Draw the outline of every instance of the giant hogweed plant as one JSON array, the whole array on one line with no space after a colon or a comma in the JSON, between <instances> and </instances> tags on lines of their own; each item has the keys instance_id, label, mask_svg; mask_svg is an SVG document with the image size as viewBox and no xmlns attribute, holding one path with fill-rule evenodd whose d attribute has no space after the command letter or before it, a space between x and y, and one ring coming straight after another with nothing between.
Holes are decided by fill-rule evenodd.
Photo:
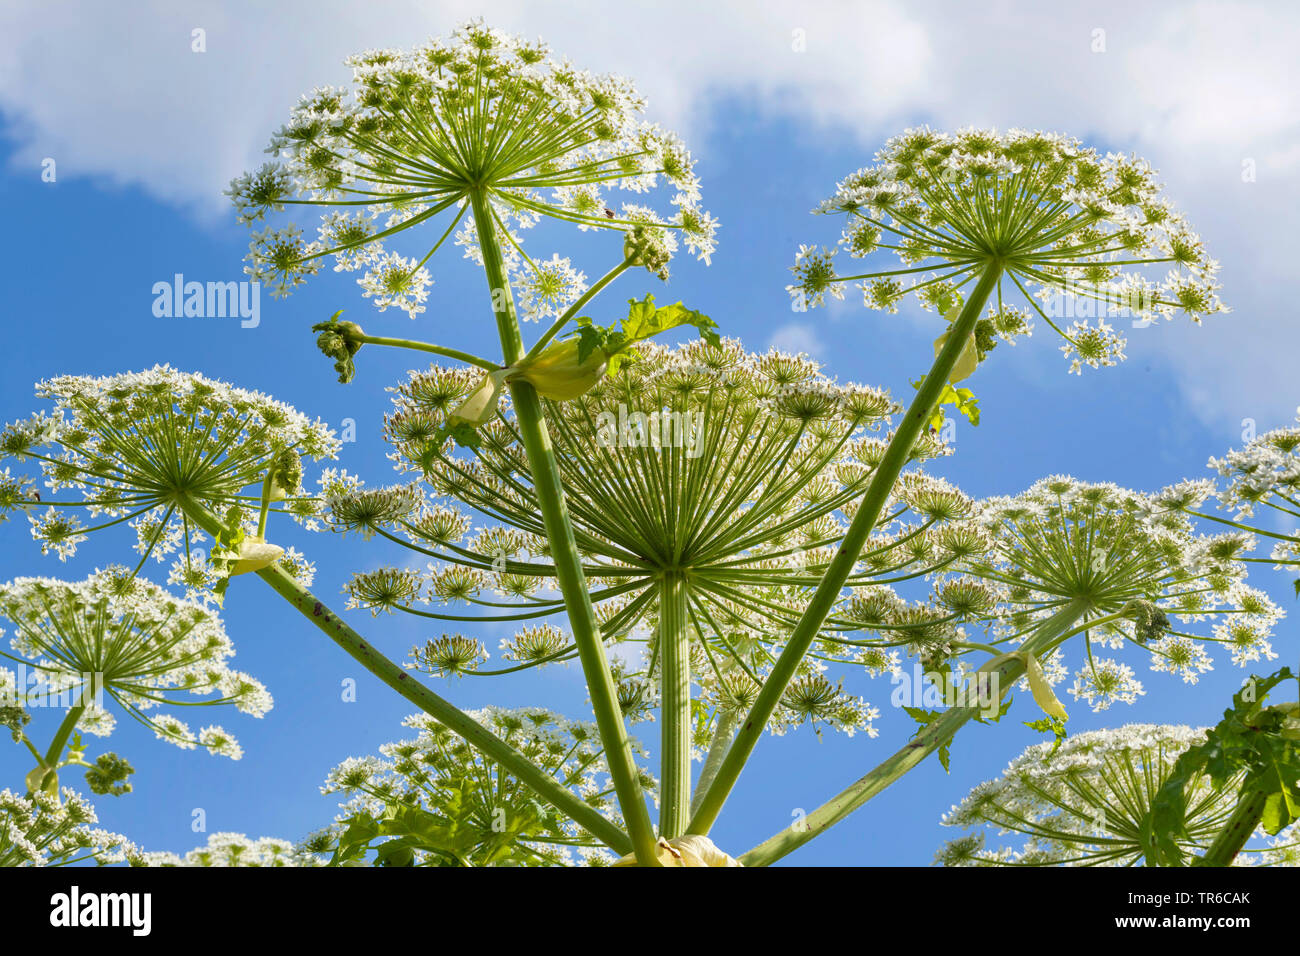
<instances>
[{"instance_id":1,"label":"giant hogweed plant","mask_svg":"<svg viewBox=\"0 0 1300 956\"><path fill-rule=\"evenodd\" d=\"M704 745L715 755L726 749L741 709L753 701L808 593L818 583L887 442L871 434L896 408L884 391L833 383L807 358L775 352L752 356L729 340L670 348L654 346L575 400L544 403L564 486L571 490L573 527L604 641L648 645L620 674L619 704L626 717L657 710L661 726L660 836L679 838L689 822L692 749ZM504 409L466 452L437 437L473 382L454 368L416 372L400 387L385 428L399 466L424 481L385 489L359 489L327 499L329 520L342 530L382 536L432 560L426 569L387 566L358 574L346 585L353 606L455 622L543 620L564 609L554 587L558 574L538 513L535 485L514 414ZM980 549L982 537L963 525L971 502L948 483L913 470L897 480L889 513L850 578L847 598L784 694L772 730L807 721L871 734L874 711L824 674L833 665L865 664L876 672L897 668L890 644L919 644L921 631L933 639L962 612L907 608L889 586L931 574ZM448 633L416 650L416 667L437 674L501 674L574 659L579 649L564 629L541 622L502 642L502 666L485 669L486 649L472 637ZM863 640L860 617L883 608L900 611L892 642ZM460 502L489 522L469 537L472 518L455 507ZM928 439L914 450L918 459L939 454L943 447Z\"/></svg>"},{"instance_id":2,"label":"giant hogweed plant","mask_svg":"<svg viewBox=\"0 0 1300 956\"><path fill-rule=\"evenodd\" d=\"M332 468L320 473L318 495L304 491L306 460L332 457L338 442L325 428L271 398L168 369L97 379L66 377L39 386L56 409L6 429L0 449L38 464L56 499L42 502L26 477L3 474L0 504L29 511L35 538L65 559L88 534L129 522L143 563L176 552L169 580L200 600L220 600L231 577L254 572L345 650L445 729L568 818L566 839L598 842L645 865L698 852L764 730L807 719L855 730L869 726L870 711L823 675L829 664L892 670L899 646L934 664L973 652L994 654L980 672L1028 680L1050 715L1060 708L1040 665L1069 637L1138 629L1137 643L1160 638L1172 579L1229 602L1236 573L1230 553L1210 570L1187 568L1175 548L1159 552L1158 587L1114 605L1073 598L1025 602L989 546L1005 529L982 526L957 490L903 467L940 451L927 432L943 402L974 409L951 385L970 377L999 341L1029 332L1030 312L1005 301L1010 290L1055 328L1029 289L1118 301L1146 317L1219 312L1213 264L1139 159L1099 155L1064 137L1037 133L911 131L888 144L875 166L851 176L822 208L851 220L838 246L859 257L895 251L904 268L845 276L834 269L833 252L801 251L792 292L812 305L860 280L867 305L892 310L907 293L943 314L947 326L898 426L880 440L855 433L898 412L882 391L833 384L793 356L748 357L696 311L634 299L627 319L604 328L585 315L598 292L638 266L662 278L680 245L708 261L717 224L701 207L690 155L672 135L637 119L644 105L623 79L590 76L530 45L474 24L413 51L372 51L352 58L353 87L309 93L271 141L272 162L230 185L241 222L263 226L250 243L248 273L285 296L332 258L377 306L421 314L431 284L430 261L451 237L483 271L502 355L487 359L446 344L371 335L337 314L314 329L343 382L353 380L362 347L400 347L460 364L412 374L387 425L399 465L417 474L408 488L369 490ZM504 648L511 667L579 659L614 800L594 806L563 777L384 657L312 591L308 559L275 544L269 525L285 516L312 527L323 515L333 525L396 537L439 562L427 577L394 570L352 580L352 602L440 617L537 619L564 609L568 627L528 626ZM720 452L699 464L671 448L601 449L591 419L621 395L649 412L695 411ZM925 724L927 739L824 808L804 832L781 834L743 859L765 864L819 833L948 741L972 715L961 709ZM519 233L544 217L619 235L615 265L591 285L568 259L529 256ZM625 719L658 704L664 753L660 832L654 832ZM482 675L480 642L452 634L419 650L412 668ZM1060 330L1075 364L1108 365L1124 356L1112 329L1102 324ZM650 648L641 671L610 667L605 641L629 640L639 626ZM268 220L304 206L323 207L316 240ZM695 325L705 341L673 353L643 341L680 325ZM931 600L911 605L889 590L894 581L939 575ZM459 500L496 522L465 543L466 518L434 496ZM703 776L690 802L690 749L710 741ZM479 604L472 616L417 607L427 597ZM959 625L983 621L996 633L992 644L972 643ZM552 320L526 349L520 319ZM419 258L386 250L420 232ZM673 195L659 212L641 198L664 187ZM1265 606L1232 609L1268 619Z\"/></svg>"},{"instance_id":3,"label":"giant hogweed plant","mask_svg":"<svg viewBox=\"0 0 1300 956\"><path fill-rule=\"evenodd\" d=\"M508 387L536 478L541 509L597 719L637 856L648 863L654 840L583 575L537 390L563 389L586 361L604 365L604 347L578 359L576 342L550 342L598 291L629 269L640 265L664 277L678 241L707 261L716 223L699 205L699 186L689 154L674 136L639 119L644 104L629 83L617 77L595 77L551 58L548 51L471 22L453 35L410 51L373 51L352 57L353 89L318 89L304 99L270 144L280 160L234 182L230 191L242 219L251 224L289 206L321 206L320 240L304 243L299 227L264 228L251 243L249 273L286 294L333 253L339 270L363 269L359 285L381 310L393 304L416 315L431 280L426 264L453 234L483 268L501 344L501 360L491 361L432 343L376 342L351 322L323 326L320 346L337 357L344 378L357 350L368 342L418 348L485 369L491 394ZM544 217L617 233L622 241L615 265L584 292L585 278L563 259L540 260L526 252L518 234ZM520 307L524 318L555 318L549 329L526 352L520 329ZM411 237L424 225L420 259L385 251L384 244ZM671 192L663 213L644 202L654 190ZM614 190L637 200L619 203L611 197Z\"/></svg>"}]
</instances>

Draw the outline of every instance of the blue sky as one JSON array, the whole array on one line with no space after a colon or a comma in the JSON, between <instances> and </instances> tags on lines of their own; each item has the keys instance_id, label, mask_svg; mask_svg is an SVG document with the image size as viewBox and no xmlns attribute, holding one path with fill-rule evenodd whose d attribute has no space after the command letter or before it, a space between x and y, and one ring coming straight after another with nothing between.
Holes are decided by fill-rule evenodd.
<instances>
[{"instance_id":1,"label":"blue sky","mask_svg":"<svg viewBox=\"0 0 1300 956\"><path fill-rule=\"evenodd\" d=\"M346 78L342 56L370 46L411 46L477 13L502 29L542 36L581 65L630 75L650 100L650 117L682 132L697 157L706 207L723 223L712 267L681 258L666 289L643 273L621 279L594 310L611 321L631 295L685 300L756 351L772 344L813 352L838 378L886 386L900 397L928 366L935 319L910 308L889 316L850 305L793 314L784 287L799 243L832 243L836 226L807 212L893 133L916 123L1037 127L1068 132L1103 150L1135 151L1151 160L1222 266L1223 296L1235 311L1196 328L1183 321L1130 331L1127 363L1073 377L1046 329L1014 348L999 348L974 381L985 420L958 431L954 456L937 468L973 496L1014 493L1043 475L1063 472L1147 490L1205 473L1205 459L1240 443L1244 418L1263 430L1290 422L1300 401L1292 287L1300 146L1292 49L1298 12L1289 4L1144 4L770 3L669 4L405 3L133 3L15 3L0 13L0 194L11 224L4 241L8 317L0 357L0 418L10 421L36 409L30 384L54 373L104 374L168 363L269 393L333 424L358 423L338 463L374 483L391 480L378 427L392 386L413 363L402 354L367 349L354 384L338 386L307 328L340 308L375 334L414 335L490 355L496 331L484 314L481 274L450 255L438 259L427 311L413 322L400 312L375 313L348 276L325 272L285 301L262 296L260 326L243 329L235 319L155 318L152 286L177 274L200 281L240 280L247 237L220 194L231 176L261 162L260 149L302 91ZM236 665L268 683L277 705L263 721L221 716L246 749L239 763L164 746L124 719L110 744L137 766L135 794L97 800L102 822L150 849L184 851L205 839L191 830L192 809L204 808L208 828L295 839L329 820L336 804L317 790L332 765L402 735L399 720L411 710L254 580L232 584L224 620L237 648ZM974 783L993 776L1035 736L1019 724L1038 715L1025 699L1000 726L968 728L957 741L949 775L933 760L791 859L801 864L926 864L947 835L937 820ZM738 854L789 823L794 808L812 809L896 749L913 726L888 704L889 682L862 677L852 689L882 709L877 740L797 733L763 741L713 834L722 848ZM1095 715L1071 707L1077 730L1137 721L1212 724L1243 676L1224 659L1194 688L1150 673L1138 704ZM457 705L544 705L578 717L585 700L578 667L505 678L438 685ZM0 527L0 575L80 575L124 555L127 539L101 536L65 565L41 556L19 520ZM379 545L301 534L291 541L318 562L317 592L332 598L351 571L402 559ZM418 623L351 612L351 621L395 659L430 634ZM615 250L595 239L551 232L537 246L570 254L589 276L602 274ZM0 749L0 786L18 787L28 767L18 748ZM1263 569L1252 580L1292 610L1289 580ZM1275 644L1287 663L1300 646L1289 619ZM193 28L206 30L207 52L190 52ZM355 677L359 701L341 700L341 682ZM39 715L35 736L52 734L56 715ZM56 182L41 180L45 159L55 160Z\"/></svg>"}]
</instances>

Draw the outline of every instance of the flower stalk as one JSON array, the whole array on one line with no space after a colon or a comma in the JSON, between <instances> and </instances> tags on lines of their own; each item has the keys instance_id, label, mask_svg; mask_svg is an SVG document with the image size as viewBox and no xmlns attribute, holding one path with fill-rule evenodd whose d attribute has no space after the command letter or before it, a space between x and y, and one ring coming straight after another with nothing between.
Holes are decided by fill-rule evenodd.
<instances>
[{"instance_id":1,"label":"flower stalk","mask_svg":"<svg viewBox=\"0 0 1300 956\"><path fill-rule=\"evenodd\" d=\"M889 444L856 513L827 570L741 726L711 786L705 794L688 827L689 833L707 835L803 658L836 602L881 514L916 441L920 437L960 355L1003 271L1000 262L995 260L986 265L977 284L957 318L948 337Z\"/></svg>"},{"instance_id":2,"label":"flower stalk","mask_svg":"<svg viewBox=\"0 0 1300 956\"><path fill-rule=\"evenodd\" d=\"M611 671L594 614L565 501L553 449L535 387L524 380L512 380L509 385L520 432L534 478L535 488L556 569L557 582L564 598L610 772L638 861L643 865L654 865L655 837L641 789L628 734L617 701L617 686ZM522 340L489 201L482 190L474 190L470 196L505 365L514 365L524 356Z\"/></svg>"},{"instance_id":3,"label":"flower stalk","mask_svg":"<svg viewBox=\"0 0 1300 956\"><path fill-rule=\"evenodd\" d=\"M942 717L925 728L897 752L825 804L794 824L743 855L741 859L744 866L766 866L780 859L821 834L851 814L918 765L932 753L951 741L962 727L974 718L987 715L986 704L976 703L951 707ZM989 660L977 671L974 679L979 687L991 686L1001 697L1026 672L1026 659L1021 653L1011 653ZM1079 620L1086 612L1086 606L1071 603L1043 622L1034 636L1023 645L1023 650L1037 652L1072 631Z\"/></svg>"},{"instance_id":4,"label":"flower stalk","mask_svg":"<svg viewBox=\"0 0 1300 956\"><path fill-rule=\"evenodd\" d=\"M658 647L660 664L662 696L660 836L669 839L683 835L690 819L691 747L690 641L687 626L687 585L683 575L670 571L665 573L659 587Z\"/></svg>"},{"instance_id":5,"label":"flower stalk","mask_svg":"<svg viewBox=\"0 0 1300 956\"><path fill-rule=\"evenodd\" d=\"M468 364L490 372L498 370L501 366L489 360L467 352L426 342L411 339L361 334L354 336L354 341L363 344L395 347L431 353Z\"/></svg>"},{"instance_id":6,"label":"flower stalk","mask_svg":"<svg viewBox=\"0 0 1300 956\"><path fill-rule=\"evenodd\" d=\"M1231 816L1203 857L1196 861L1195 866L1216 867L1230 866L1260 824L1268 797L1267 793L1259 789L1251 789L1241 800Z\"/></svg>"},{"instance_id":7,"label":"flower stalk","mask_svg":"<svg viewBox=\"0 0 1300 956\"><path fill-rule=\"evenodd\" d=\"M708 752L700 771L691 805L691 815L698 811L699 805L712 782L733 738L739 715L735 710L727 710L719 713Z\"/></svg>"},{"instance_id":8,"label":"flower stalk","mask_svg":"<svg viewBox=\"0 0 1300 956\"><path fill-rule=\"evenodd\" d=\"M416 680L370 644L309 590L276 564L256 572L270 587L368 670L395 691L462 737L473 746L500 764L616 852L627 852L632 848L626 834L526 758L450 703ZM214 536L221 530L220 521L203 507L191 501L184 501L181 507L192 522Z\"/></svg>"},{"instance_id":9,"label":"flower stalk","mask_svg":"<svg viewBox=\"0 0 1300 956\"><path fill-rule=\"evenodd\" d=\"M45 755L27 777L29 796L37 792L43 792L57 801L59 796L58 770L63 752L72 733L85 710L84 704L71 707L58 729Z\"/></svg>"}]
</instances>

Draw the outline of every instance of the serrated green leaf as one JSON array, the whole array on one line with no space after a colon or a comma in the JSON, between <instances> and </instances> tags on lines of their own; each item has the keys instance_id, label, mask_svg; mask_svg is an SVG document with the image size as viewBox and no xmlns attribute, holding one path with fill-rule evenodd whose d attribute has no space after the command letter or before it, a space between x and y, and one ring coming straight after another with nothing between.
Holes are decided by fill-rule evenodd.
<instances>
[{"instance_id":1,"label":"serrated green leaf","mask_svg":"<svg viewBox=\"0 0 1300 956\"><path fill-rule=\"evenodd\" d=\"M606 330L592 324L589 319L579 320L578 339L578 363L583 363L597 349L605 350L608 337Z\"/></svg>"},{"instance_id":2,"label":"serrated green leaf","mask_svg":"<svg viewBox=\"0 0 1300 956\"><path fill-rule=\"evenodd\" d=\"M703 313L688 308L681 302L660 308L655 308L653 295L648 293L643 300L629 300L629 315L621 324L623 339L621 348L671 329L689 325L695 327L705 341L716 348L721 345L716 323Z\"/></svg>"},{"instance_id":3,"label":"serrated green leaf","mask_svg":"<svg viewBox=\"0 0 1300 956\"><path fill-rule=\"evenodd\" d=\"M904 712L919 724L922 728L937 720L943 715L943 711L931 711L920 708L908 707L903 707Z\"/></svg>"},{"instance_id":4,"label":"serrated green leaf","mask_svg":"<svg viewBox=\"0 0 1300 956\"><path fill-rule=\"evenodd\" d=\"M1181 754L1164 783L1153 799L1149 822L1143 833L1144 854L1149 865L1183 865L1184 855L1177 841L1187 839L1185 790L1202 773L1221 786L1245 770L1238 800L1250 793L1264 793L1266 826L1286 827L1300 815L1300 757L1293 743L1282 736L1288 709L1264 706L1268 693L1281 682L1295 678L1287 667L1265 678L1252 677L1233 697L1233 707L1224 712L1224 719L1208 732L1206 742Z\"/></svg>"},{"instance_id":5,"label":"serrated green leaf","mask_svg":"<svg viewBox=\"0 0 1300 956\"><path fill-rule=\"evenodd\" d=\"M1068 735L1065 721L1050 715L1046 715L1041 719L1023 723L1027 728L1044 734L1049 733L1053 734L1055 739L1051 748L1046 756L1049 758L1057 752Z\"/></svg>"}]
</instances>

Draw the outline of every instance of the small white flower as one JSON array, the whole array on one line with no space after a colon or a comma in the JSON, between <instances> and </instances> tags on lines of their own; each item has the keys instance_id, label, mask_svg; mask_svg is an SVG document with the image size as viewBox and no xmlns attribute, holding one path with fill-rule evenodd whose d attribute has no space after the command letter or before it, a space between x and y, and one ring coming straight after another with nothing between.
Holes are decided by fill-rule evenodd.
<instances>
[{"instance_id":1,"label":"small white flower","mask_svg":"<svg viewBox=\"0 0 1300 956\"><path fill-rule=\"evenodd\" d=\"M427 288L433 281L427 270L422 267L418 268L415 260L390 252L373 258L363 277L357 280L366 298L374 298L376 305L381 312L392 306L407 312L412 319L424 310L423 304L428 296Z\"/></svg>"}]
</instances>

